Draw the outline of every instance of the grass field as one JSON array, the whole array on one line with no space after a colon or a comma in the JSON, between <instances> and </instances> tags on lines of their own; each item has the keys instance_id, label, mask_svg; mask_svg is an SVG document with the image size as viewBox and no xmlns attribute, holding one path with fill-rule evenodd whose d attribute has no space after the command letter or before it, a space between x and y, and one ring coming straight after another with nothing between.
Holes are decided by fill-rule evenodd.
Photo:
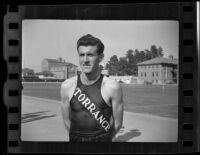
<instances>
[{"instance_id":1,"label":"grass field","mask_svg":"<svg viewBox=\"0 0 200 155\"><path fill-rule=\"evenodd\" d=\"M121 84L123 90L124 102L124 107L125 111L140 113L146 113L159 116L173 118L178 118L178 86L172 85L165 85L164 87L159 85L139 85L125 84ZM23 86L22 95L26 95L31 96L43 98L56 100L60 100L60 83L50 83L46 84L42 83L41 84L35 83L33 84L23 83Z\"/></svg>"}]
</instances>

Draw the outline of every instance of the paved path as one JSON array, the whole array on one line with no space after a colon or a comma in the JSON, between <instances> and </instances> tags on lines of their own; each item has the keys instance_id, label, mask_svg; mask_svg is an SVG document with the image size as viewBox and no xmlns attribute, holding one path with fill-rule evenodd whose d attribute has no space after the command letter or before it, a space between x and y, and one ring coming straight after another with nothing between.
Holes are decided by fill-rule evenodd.
<instances>
[{"instance_id":1,"label":"paved path","mask_svg":"<svg viewBox=\"0 0 200 155\"><path fill-rule=\"evenodd\" d=\"M22 116L21 137L22 141L68 141L68 134L63 124L60 109L60 102L58 101L39 98L27 96L22 96ZM176 142L178 134L178 123L177 119L174 119L138 113L124 112L124 118L123 125L122 129L118 133L116 141L129 142Z\"/></svg>"}]
</instances>

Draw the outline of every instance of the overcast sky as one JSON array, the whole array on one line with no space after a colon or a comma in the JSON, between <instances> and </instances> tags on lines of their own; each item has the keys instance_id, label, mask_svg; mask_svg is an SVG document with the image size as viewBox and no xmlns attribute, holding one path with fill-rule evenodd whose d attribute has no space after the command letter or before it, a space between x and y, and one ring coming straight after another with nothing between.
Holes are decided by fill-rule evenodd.
<instances>
[{"instance_id":1,"label":"overcast sky","mask_svg":"<svg viewBox=\"0 0 200 155\"><path fill-rule=\"evenodd\" d=\"M168 57L171 53L176 58L178 58L179 27L177 21L169 21L165 20L161 21L156 20L154 21L133 21L89 20L23 20L22 27L22 68L27 68L34 69L35 73L41 71L41 61L45 58L56 59L60 57L64 59L68 62L72 63L78 66L78 57L76 47L77 40L82 36L86 34L91 34L99 38L103 42L105 46L104 55L105 55L103 63L105 63L109 60L111 56L115 54L119 57L125 56L127 50L131 49L135 50L136 49L140 50L150 49L150 46L154 44L163 48L164 57Z\"/></svg>"}]
</instances>

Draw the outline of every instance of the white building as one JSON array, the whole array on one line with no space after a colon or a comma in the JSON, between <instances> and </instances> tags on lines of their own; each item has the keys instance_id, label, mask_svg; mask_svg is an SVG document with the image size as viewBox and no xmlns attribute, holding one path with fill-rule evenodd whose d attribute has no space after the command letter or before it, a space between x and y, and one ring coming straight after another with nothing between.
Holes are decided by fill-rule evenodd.
<instances>
[{"instance_id":1,"label":"white building","mask_svg":"<svg viewBox=\"0 0 200 155\"><path fill-rule=\"evenodd\" d=\"M168 82L169 81L177 81L178 77L178 59L174 59L173 57L169 58L165 58L159 57L160 58L156 58L145 61L137 64L138 68L138 83L142 83L149 82L153 84L163 84Z\"/></svg>"},{"instance_id":2,"label":"white building","mask_svg":"<svg viewBox=\"0 0 200 155\"><path fill-rule=\"evenodd\" d=\"M75 65L74 64L65 62L66 61L61 59L63 58L60 58L56 59L43 59L41 64L42 66L42 71L49 71L54 74L54 77L58 79L66 79L74 76L78 74L77 73L78 67Z\"/></svg>"}]
</instances>

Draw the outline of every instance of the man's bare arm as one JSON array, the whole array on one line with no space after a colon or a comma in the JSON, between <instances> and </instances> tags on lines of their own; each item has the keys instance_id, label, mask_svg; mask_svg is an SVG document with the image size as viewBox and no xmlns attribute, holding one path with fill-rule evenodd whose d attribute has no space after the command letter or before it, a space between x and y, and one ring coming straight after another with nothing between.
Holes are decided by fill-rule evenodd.
<instances>
[{"instance_id":1,"label":"man's bare arm","mask_svg":"<svg viewBox=\"0 0 200 155\"><path fill-rule=\"evenodd\" d=\"M68 88L69 90L68 82L64 82L63 84L62 82L61 89L61 93L60 91L61 95L61 102L62 100L61 105L61 111L63 119L64 124L67 131L69 132L70 126L70 122L69 107L69 103Z\"/></svg>"},{"instance_id":2,"label":"man's bare arm","mask_svg":"<svg viewBox=\"0 0 200 155\"><path fill-rule=\"evenodd\" d=\"M124 111L123 102L123 96L122 89L119 83L115 82L114 87L113 85L112 98L112 106L113 114L114 122L114 126L113 139L117 133L120 129L122 125L123 121L123 109Z\"/></svg>"}]
</instances>

